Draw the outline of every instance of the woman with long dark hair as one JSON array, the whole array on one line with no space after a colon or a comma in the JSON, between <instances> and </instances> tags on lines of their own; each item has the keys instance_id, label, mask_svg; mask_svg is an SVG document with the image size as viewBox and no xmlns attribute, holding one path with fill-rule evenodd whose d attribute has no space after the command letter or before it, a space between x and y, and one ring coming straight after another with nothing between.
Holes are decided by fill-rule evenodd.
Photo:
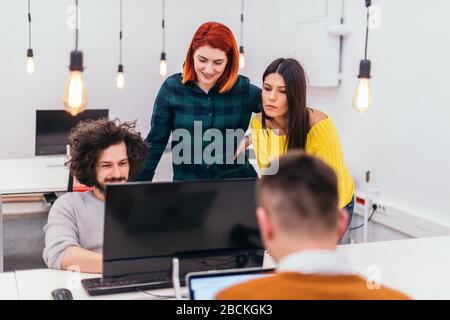
<instances>
[{"instance_id":1,"label":"woman with long dark hair","mask_svg":"<svg viewBox=\"0 0 450 320\"><path fill-rule=\"evenodd\" d=\"M267 168L274 157L278 157L294 149L303 149L308 154L317 156L326 162L335 172L338 178L339 208L347 207L351 219L353 211L353 202L354 182L346 166L336 127L332 121L324 112L307 107L307 79L303 68L297 60L280 58L272 62L265 71L263 77L262 99L263 107L262 112L253 116L251 121L252 135L252 141L259 166L262 170Z\"/></svg>"}]
</instances>

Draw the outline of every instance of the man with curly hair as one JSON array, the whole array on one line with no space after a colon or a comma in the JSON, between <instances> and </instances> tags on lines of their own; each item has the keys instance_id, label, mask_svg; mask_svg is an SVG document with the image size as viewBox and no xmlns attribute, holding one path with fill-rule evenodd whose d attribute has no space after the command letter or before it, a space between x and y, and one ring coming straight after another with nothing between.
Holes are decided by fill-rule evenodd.
<instances>
[{"instance_id":1,"label":"man with curly hair","mask_svg":"<svg viewBox=\"0 0 450 320\"><path fill-rule=\"evenodd\" d=\"M71 160L66 163L70 170L80 183L93 188L91 191L67 193L57 199L50 210L47 224L44 228L45 238L45 245L43 256L45 262L49 268L65 270L75 268L88 273L102 273L102 257L105 197L105 184L110 183L124 183L137 177L140 173L149 148L139 134L135 132L135 122L121 122L117 119L111 121L102 119L94 121L89 120L79 123L71 132L69 138L71 149Z\"/></svg>"}]
</instances>

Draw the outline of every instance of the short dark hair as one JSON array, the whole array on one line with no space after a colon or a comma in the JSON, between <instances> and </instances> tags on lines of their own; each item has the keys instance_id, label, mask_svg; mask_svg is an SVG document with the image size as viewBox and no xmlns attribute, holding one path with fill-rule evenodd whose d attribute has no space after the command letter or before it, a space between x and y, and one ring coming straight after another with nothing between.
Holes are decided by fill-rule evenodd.
<instances>
[{"instance_id":1,"label":"short dark hair","mask_svg":"<svg viewBox=\"0 0 450 320\"><path fill-rule=\"evenodd\" d=\"M69 136L69 140L71 149L70 153L71 159L66 164L70 169L71 174L75 176L79 182L87 186L91 187L97 184L96 175L96 163L101 152L111 146L124 142L126 146L130 170L129 173L129 180L136 178L140 173L143 167L143 163L148 152L148 144L144 142L139 133L135 133L136 121L126 122L121 123L119 119L110 120L104 119L98 120L88 120L80 122L76 127L72 129Z\"/></svg>"},{"instance_id":2,"label":"short dark hair","mask_svg":"<svg viewBox=\"0 0 450 320\"><path fill-rule=\"evenodd\" d=\"M337 178L335 172L319 158L307 155L302 151L298 150L289 152L279 159L279 169L276 175L265 175L257 182L257 203L268 211L270 215L275 215L283 229L295 231L300 229L313 232L334 230L337 226L338 220L338 199Z\"/></svg>"}]
</instances>

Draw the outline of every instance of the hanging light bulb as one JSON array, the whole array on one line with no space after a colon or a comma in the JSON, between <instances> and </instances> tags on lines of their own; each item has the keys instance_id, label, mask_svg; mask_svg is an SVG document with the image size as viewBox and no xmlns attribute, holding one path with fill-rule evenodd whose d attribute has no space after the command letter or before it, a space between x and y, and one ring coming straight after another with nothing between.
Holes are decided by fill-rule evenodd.
<instances>
[{"instance_id":1,"label":"hanging light bulb","mask_svg":"<svg viewBox=\"0 0 450 320\"><path fill-rule=\"evenodd\" d=\"M120 90L123 89L125 82L123 71L123 66L121 63L118 67L118 69L116 81L117 88Z\"/></svg>"},{"instance_id":2,"label":"hanging light bulb","mask_svg":"<svg viewBox=\"0 0 450 320\"><path fill-rule=\"evenodd\" d=\"M70 57L70 65L69 67L70 73L66 84L64 96L64 104L65 110L73 116L75 116L81 113L85 110L86 104L86 88L82 73L84 68L83 65L83 53L78 50L78 35L79 27L78 29L79 22L78 15L79 9L78 4L78 0L75 0L76 25L75 30L75 50L71 52Z\"/></svg>"},{"instance_id":3,"label":"hanging light bulb","mask_svg":"<svg viewBox=\"0 0 450 320\"><path fill-rule=\"evenodd\" d=\"M167 74L167 65L165 47L165 0L162 0L162 19L161 23L162 29L162 50L160 60L159 72L160 76L164 78Z\"/></svg>"},{"instance_id":4,"label":"hanging light bulb","mask_svg":"<svg viewBox=\"0 0 450 320\"><path fill-rule=\"evenodd\" d=\"M27 50L27 62L26 69L28 74L31 75L32 75L35 69L33 57L34 57L33 50L31 46L31 13L30 0L28 0L28 25L29 31L28 29L29 41L29 46Z\"/></svg>"},{"instance_id":5,"label":"hanging light bulb","mask_svg":"<svg viewBox=\"0 0 450 320\"><path fill-rule=\"evenodd\" d=\"M244 10L245 4L244 0L241 0L241 9L240 20L241 24L240 31L240 42L241 44L239 48L239 69L241 69L245 68L246 63L245 62L245 58L243 42L244 28Z\"/></svg>"},{"instance_id":6,"label":"hanging light bulb","mask_svg":"<svg viewBox=\"0 0 450 320\"><path fill-rule=\"evenodd\" d=\"M356 90L353 97L352 105L354 110L360 113L365 113L371 106L373 102L372 99L372 94L370 82L371 61L367 59L368 36L369 30L369 8L371 4L371 0L365 0L365 4L367 9L366 26L365 51L364 59L360 61L360 65L359 69L358 80Z\"/></svg>"},{"instance_id":7,"label":"hanging light bulb","mask_svg":"<svg viewBox=\"0 0 450 320\"><path fill-rule=\"evenodd\" d=\"M370 83L370 60L361 60L360 64L360 68L356 90L353 99L353 109L358 112L363 113L367 111L371 107L372 103L372 93Z\"/></svg>"},{"instance_id":8,"label":"hanging light bulb","mask_svg":"<svg viewBox=\"0 0 450 320\"><path fill-rule=\"evenodd\" d=\"M70 73L65 87L64 104L66 111L73 116L75 116L84 111L86 106L86 90L85 83L82 72L83 70L83 55L81 51L72 51L71 54L70 68L69 66Z\"/></svg>"},{"instance_id":9,"label":"hanging light bulb","mask_svg":"<svg viewBox=\"0 0 450 320\"><path fill-rule=\"evenodd\" d=\"M120 0L120 22L119 43L119 63L117 72L116 83L118 89L121 90L123 89L125 83L124 72L124 68L122 62L122 49L123 29L123 7L122 0Z\"/></svg>"},{"instance_id":10,"label":"hanging light bulb","mask_svg":"<svg viewBox=\"0 0 450 320\"><path fill-rule=\"evenodd\" d=\"M239 53L239 68L241 69L245 68L245 62L244 47L242 46L240 46Z\"/></svg>"},{"instance_id":11,"label":"hanging light bulb","mask_svg":"<svg viewBox=\"0 0 450 320\"><path fill-rule=\"evenodd\" d=\"M33 73L35 68L33 58L33 51L32 49L28 49L27 52L27 66L26 68L29 75L32 75Z\"/></svg>"},{"instance_id":12,"label":"hanging light bulb","mask_svg":"<svg viewBox=\"0 0 450 320\"><path fill-rule=\"evenodd\" d=\"M160 73L161 77L165 77L167 74L167 67L166 56L165 52L163 52L161 53L160 68Z\"/></svg>"}]
</instances>

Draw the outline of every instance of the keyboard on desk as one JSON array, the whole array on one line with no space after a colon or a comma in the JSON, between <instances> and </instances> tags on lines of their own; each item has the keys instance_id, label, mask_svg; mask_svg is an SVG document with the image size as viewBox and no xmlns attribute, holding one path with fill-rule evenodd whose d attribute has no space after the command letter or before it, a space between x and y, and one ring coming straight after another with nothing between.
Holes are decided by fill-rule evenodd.
<instances>
[{"instance_id":1,"label":"keyboard on desk","mask_svg":"<svg viewBox=\"0 0 450 320\"><path fill-rule=\"evenodd\" d=\"M172 287L172 282L170 278L166 276L162 276L158 278L146 279L147 280L142 279L124 278L116 279L100 278L84 279L81 281L83 286L91 296L128 292L146 290L150 290L166 288Z\"/></svg>"}]
</instances>

